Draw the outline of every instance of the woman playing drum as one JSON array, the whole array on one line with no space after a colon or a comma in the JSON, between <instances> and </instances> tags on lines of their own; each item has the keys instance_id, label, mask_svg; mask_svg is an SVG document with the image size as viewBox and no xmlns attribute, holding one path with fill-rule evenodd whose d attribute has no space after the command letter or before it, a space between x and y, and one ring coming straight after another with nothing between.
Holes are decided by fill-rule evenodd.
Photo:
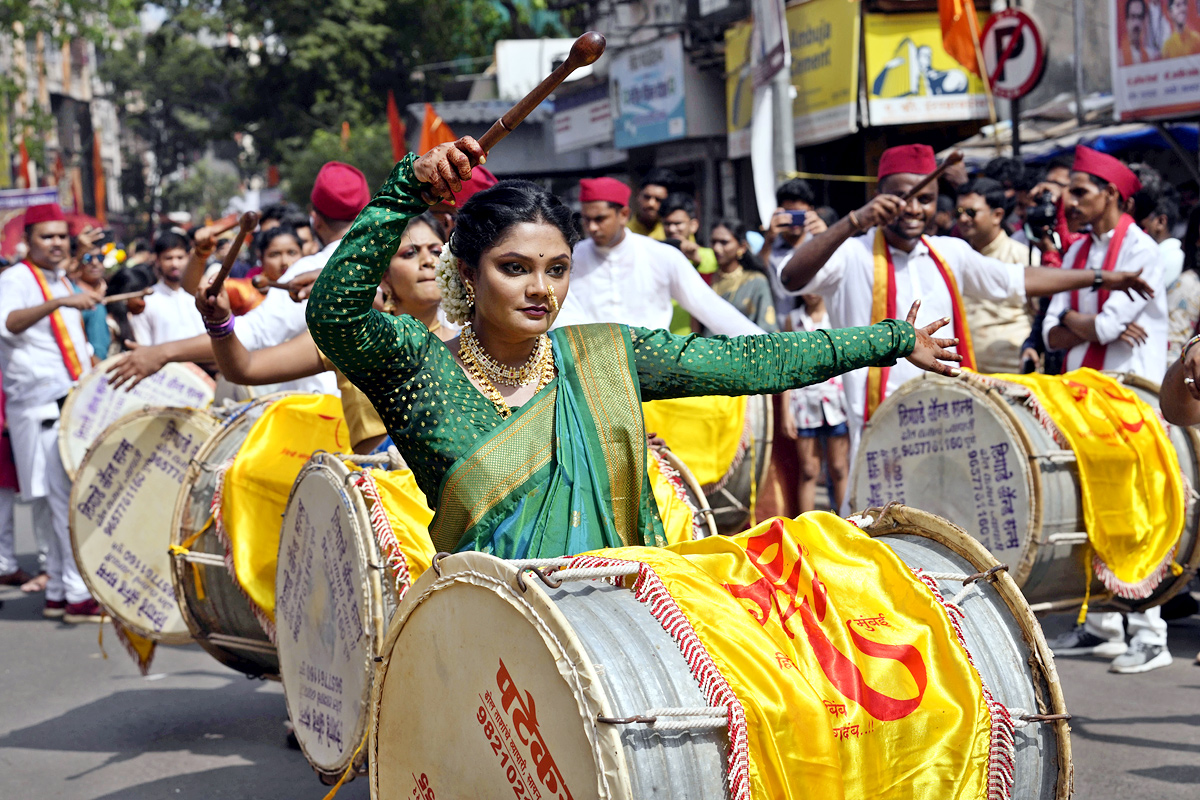
<instances>
[{"instance_id":1,"label":"woman playing drum","mask_svg":"<svg viewBox=\"0 0 1200 800\"><path fill-rule=\"evenodd\" d=\"M474 139L467 137L401 161L372 203L362 212L315 284L306 316L316 345L371 399L437 512L429 531L438 550L482 550L503 558L552 557L601 547L666 543L646 480L646 441L639 401L692 395L776 393L867 365L890 364L902 356L924 369L953 375L953 340L931 338L944 320L917 331L908 321L888 320L868 328L746 337L701 339L611 324L562 328L546 334L569 287L572 246L579 238L567 205L529 181L505 181L472 197L459 212L454 232L438 266L445 313L452 322L466 323L460 338L443 343L409 316L390 317L372 309L376 286L407 224L429 206L421 194L449 199L486 154Z\"/></svg>"}]
</instances>

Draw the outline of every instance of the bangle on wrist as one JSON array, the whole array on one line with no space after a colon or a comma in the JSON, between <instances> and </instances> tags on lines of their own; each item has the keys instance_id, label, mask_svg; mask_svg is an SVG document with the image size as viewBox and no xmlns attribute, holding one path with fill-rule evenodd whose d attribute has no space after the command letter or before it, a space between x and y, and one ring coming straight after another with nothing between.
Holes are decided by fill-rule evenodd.
<instances>
[{"instance_id":1,"label":"bangle on wrist","mask_svg":"<svg viewBox=\"0 0 1200 800\"><path fill-rule=\"evenodd\" d=\"M853 229L854 233L861 233L863 229L857 217L855 210L851 210L848 215L848 218Z\"/></svg>"},{"instance_id":2,"label":"bangle on wrist","mask_svg":"<svg viewBox=\"0 0 1200 800\"><path fill-rule=\"evenodd\" d=\"M204 320L206 331L211 338L216 339L224 338L230 335L234 332L234 316L230 314L222 321L216 322L206 319Z\"/></svg>"},{"instance_id":3,"label":"bangle on wrist","mask_svg":"<svg viewBox=\"0 0 1200 800\"><path fill-rule=\"evenodd\" d=\"M1190 349L1198 342L1200 342L1200 334L1197 334L1187 341L1181 350L1180 361L1186 360Z\"/></svg>"}]
</instances>

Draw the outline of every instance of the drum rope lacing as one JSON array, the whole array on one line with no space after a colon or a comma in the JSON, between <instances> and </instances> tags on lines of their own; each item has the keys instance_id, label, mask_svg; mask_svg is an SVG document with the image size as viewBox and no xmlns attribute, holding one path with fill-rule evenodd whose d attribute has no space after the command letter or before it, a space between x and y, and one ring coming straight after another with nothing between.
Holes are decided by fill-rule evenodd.
<instances>
[{"instance_id":1,"label":"drum rope lacing","mask_svg":"<svg viewBox=\"0 0 1200 800\"><path fill-rule=\"evenodd\" d=\"M728 717L725 709L717 707L666 707L649 709L642 713L623 718L598 715L596 721L608 724L647 724L657 730L709 730L726 728L728 724Z\"/></svg>"}]
</instances>

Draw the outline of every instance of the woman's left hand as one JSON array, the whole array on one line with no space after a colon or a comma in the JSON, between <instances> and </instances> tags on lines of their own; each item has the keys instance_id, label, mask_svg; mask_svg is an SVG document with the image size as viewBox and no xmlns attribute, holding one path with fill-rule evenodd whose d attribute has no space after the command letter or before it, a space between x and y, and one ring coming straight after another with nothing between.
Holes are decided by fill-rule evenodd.
<instances>
[{"instance_id":1,"label":"woman's left hand","mask_svg":"<svg viewBox=\"0 0 1200 800\"><path fill-rule=\"evenodd\" d=\"M956 346L960 340L948 338L934 338L933 334L949 323L951 319L947 317L938 320L922 328L916 328L916 345L911 353L906 357L909 362L924 370L952 377L957 376L962 371L942 361L962 362L963 355L951 352L945 348ZM920 304L919 299L912 306L907 316L907 322L914 325Z\"/></svg>"},{"instance_id":2,"label":"woman's left hand","mask_svg":"<svg viewBox=\"0 0 1200 800\"><path fill-rule=\"evenodd\" d=\"M223 323L231 314L231 306L227 292L223 286L217 297L209 297L207 293L207 284L197 292L195 301L197 309L206 322L214 324Z\"/></svg>"},{"instance_id":3,"label":"woman's left hand","mask_svg":"<svg viewBox=\"0 0 1200 800\"><path fill-rule=\"evenodd\" d=\"M472 168L486 160L486 153L474 138L467 136L452 142L439 145L417 159L413 165L415 176L419 181L430 185L430 194L435 198L439 198L453 205L453 193L461 190L462 181L470 178Z\"/></svg>"}]
</instances>

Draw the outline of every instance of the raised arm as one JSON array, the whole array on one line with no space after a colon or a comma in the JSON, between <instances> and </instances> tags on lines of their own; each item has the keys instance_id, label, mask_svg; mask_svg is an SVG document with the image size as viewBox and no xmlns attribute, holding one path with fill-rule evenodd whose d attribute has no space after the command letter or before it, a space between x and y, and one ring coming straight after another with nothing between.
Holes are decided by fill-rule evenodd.
<instances>
[{"instance_id":1,"label":"raised arm","mask_svg":"<svg viewBox=\"0 0 1200 800\"><path fill-rule=\"evenodd\" d=\"M229 327L227 335L211 337L212 354L222 374L233 383L252 386L296 380L319 374L327 369L310 335L305 332L278 345L253 351L248 350L238 337L230 322L232 314L227 293L223 289L214 299L203 292L197 294L196 305L208 328Z\"/></svg>"},{"instance_id":2,"label":"raised arm","mask_svg":"<svg viewBox=\"0 0 1200 800\"><path fill-rule=\"evenodd\" d=\"M781 271L782 284L790 291L795 292L809 284L842 243L874 226L890 223L903 211L904 205L898 196L886 194L878 194L866 205L852 212L822 232L811 237L799 246Z\"/></svg>"},{"instance_id":3,"label":"raised arm","mask_svg":"<svg viewBox=\"0 0 1200 800\"><path fill-rule=\"evenodd\" d=\"M923 369L954 375L958 371L940 361L959 361L962 357L946 351L956 340L933 338L932 334L949 322L944 319L918 330L910 324L918 308L915 304L907 321L887 320L868 327L783 333L731 338L719 337L676 336L662 330L630 329L643 400L709 395L773 394L820 382L855 369L872 366L890 366L899 358L907 358Z\"/></svg>"},{"instance_id":4,"label":"raised arm","mask_svg":"<svg viewBox=\"0 0 1200 800\"><path fill-rule=\"evenodd\" d=\"M401 160L368 206L361 212L313 286L306 314L309 329L318 348L348 376L366 373L385 365L390 370L409 368L419 356L421 347L430 336L422 324L407 324L372 308L378 287L410 219L424 212L428 207L421 192L443 195L460 186L484 152L474 140L466 137L454 143L442 145L418 159L413 153Z\"/></svg>"}]
</instances>

